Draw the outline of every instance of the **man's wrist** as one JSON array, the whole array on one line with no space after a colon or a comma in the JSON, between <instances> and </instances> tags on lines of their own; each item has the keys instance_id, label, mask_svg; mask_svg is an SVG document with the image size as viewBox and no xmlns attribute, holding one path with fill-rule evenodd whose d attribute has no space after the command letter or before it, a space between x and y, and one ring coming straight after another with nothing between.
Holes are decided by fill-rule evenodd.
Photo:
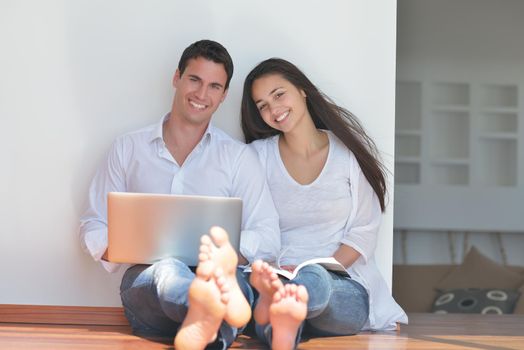
<instances>
[{"instance_id":1,"label":"man's wrist","mask_svg":"<svg viewBox=\"0 0 524 350\"><path fill-rule=\"evenodd\" d=\"M109 262L108 257L108 251L106 248L106 250L103 255L102 254L101 260Z\"/></svg>"},{"instance_id":2,"label":"man's wrist","mask_svg":"<svg viewBox=\"0 0 524 350\"><path fill-rule=\"evenodd\" d=\"M238 265L248 265L249 263L249 262L243 255L239 253L238 256Z\"/></svg>"}]
</instances>

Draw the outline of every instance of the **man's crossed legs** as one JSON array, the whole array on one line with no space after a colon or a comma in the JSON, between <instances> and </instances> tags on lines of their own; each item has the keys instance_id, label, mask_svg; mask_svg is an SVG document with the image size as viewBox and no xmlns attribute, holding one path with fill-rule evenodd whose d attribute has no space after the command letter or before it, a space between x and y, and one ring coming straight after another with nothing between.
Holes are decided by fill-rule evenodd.
<instances>
[{"instance_id":1,"label":"man's crossed legs","mask_svg":"<svg viewBox=\"0 0 524 350\"><path fill-rule=\"evenodd\" d=\"M210 234L202 236L199 258L199 264L195 273L185 264L174 258L168 258L151 265L136 265L128 269L124 275L121 287L121 296L127 318L136 334L148 336L176 336L175 345L177 349L202 349L215 340L220 347L225 348L232 344L240 328L246 325L251 316L251 306L253 302L253 293L242 272L237 269L238 256L229 242L227 234L223 229L215 227L210 230Z\"/></svg>"}]
</instances>

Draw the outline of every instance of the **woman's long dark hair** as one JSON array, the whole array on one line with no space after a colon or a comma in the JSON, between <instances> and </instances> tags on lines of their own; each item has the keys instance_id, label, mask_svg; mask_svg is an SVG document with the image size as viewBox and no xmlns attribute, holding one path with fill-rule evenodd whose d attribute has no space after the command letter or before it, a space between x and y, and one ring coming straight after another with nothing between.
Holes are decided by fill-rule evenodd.
<instances>
[{"instance_id":1,"label":"woman's long dark hair","mask_svg":"<svg viewBox=\"0 0 524 350\"><path fill-rule=\"evenodd\" d=\"M255 140L269 137L281 133L281 132L268 126L263 120L252 98L252 86L255 80L263 76L275 74L280 75L300 90L305 91L307 107L317 129L324 129L332 131L346 146L355 156L366 178L378 197L382 211L385 211L386 181L386 169L379 159L378 151L374 142L367 134L358 119L349 111L335 104L329 97L325 95L293 64L285 60L277 58L271 58L260 63L249 73L245 80L241 105L241 120L242 128L246 142L250 143Z\"/></svg>"}]
</instances>

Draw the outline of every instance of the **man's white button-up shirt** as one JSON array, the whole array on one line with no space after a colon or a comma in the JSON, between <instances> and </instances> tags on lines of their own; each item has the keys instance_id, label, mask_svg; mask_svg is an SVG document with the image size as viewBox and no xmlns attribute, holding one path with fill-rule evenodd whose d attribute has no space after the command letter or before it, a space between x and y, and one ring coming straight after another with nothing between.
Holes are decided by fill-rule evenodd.
<instances>
[{"instance_id":1,"label":"man's white button-up shirt","mask_svg":"<svg viewBox=\"0 0 524 350\"><path fill-rule=\"evenodd\" d=\"M116 271L119 265L100 260L108 246L107 229L107 192L130 192L239 197L243 200L242 226L240 252L250 262L258 258L274 262L280 249L280 233L278 225L278 217L257 155L251 148L229 136L221 130L210 125L199 143L188 156L182 166L178 165L166 147L162 137L162 126L168 115L156 124L121 136L115 140L105 160L98 169L89 189L87 208L81 218L80 235L83 248L96 260L101 262L108 271Z\"/></svg>"}]
</instances>

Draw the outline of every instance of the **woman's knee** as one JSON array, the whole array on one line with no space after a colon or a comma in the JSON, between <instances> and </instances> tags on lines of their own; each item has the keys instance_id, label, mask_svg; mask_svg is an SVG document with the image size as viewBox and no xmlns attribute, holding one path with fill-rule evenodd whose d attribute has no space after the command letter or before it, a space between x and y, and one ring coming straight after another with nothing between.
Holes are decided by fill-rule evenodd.
<instances>
[{"instance_id":1,"label":"woman's knee","mask_svg":"<svg viewBox=\"0 0 524 350\"><path fill-rule=\"evenodd\" d=\"M328 271L323 267L317 264L312 264L304 267L299 271L297 275L293 280L294 283L305 285L307 287L308 285L312 287L319 288L329 285L331 279Z\"/></svg>"},{"instance_id":2,"label":"woman's knee","mask_svg":"<svg viewBox=\"0 0 524 350\"><path fill-rule=\"evenodd\" d=\"M307 330L309 334L320 336L337 336L358 334L362 330L366 323L367 317L362 317L362 315L356 315L345 319L337 321L329 318L319 317L307 320Z\"/></svg>"},{"instance_id":3,"label":"woman's knee","mask_svg":"<svg viewBox=\"0 0 524 350\"><path fill-rule=\"evenodd\" d=\"M322 266L314 264L315 265L309 265L300 270L296 277L288 283L293 283L305 286L309 296L308 301L308 309L307 318L315 317L322 313L327 306L331 298L332 290L331 279L328 271L323 268Z\"/></svg>"},{"instance_id":4,"label":"woman's knee","mask_svg":"<svg viewBox=\"0 0 524 350\"><path fill-rule=\"evenodd\" d=\"M318 335L350 335L358 333L365 325L369 317L369 298L366 290L359 284L352 280L348 280L343 283L337 283L333 290L331 298L328 305L321 314L316 317L308 319L309 330Z\"/></svg>"}]
</instances>

